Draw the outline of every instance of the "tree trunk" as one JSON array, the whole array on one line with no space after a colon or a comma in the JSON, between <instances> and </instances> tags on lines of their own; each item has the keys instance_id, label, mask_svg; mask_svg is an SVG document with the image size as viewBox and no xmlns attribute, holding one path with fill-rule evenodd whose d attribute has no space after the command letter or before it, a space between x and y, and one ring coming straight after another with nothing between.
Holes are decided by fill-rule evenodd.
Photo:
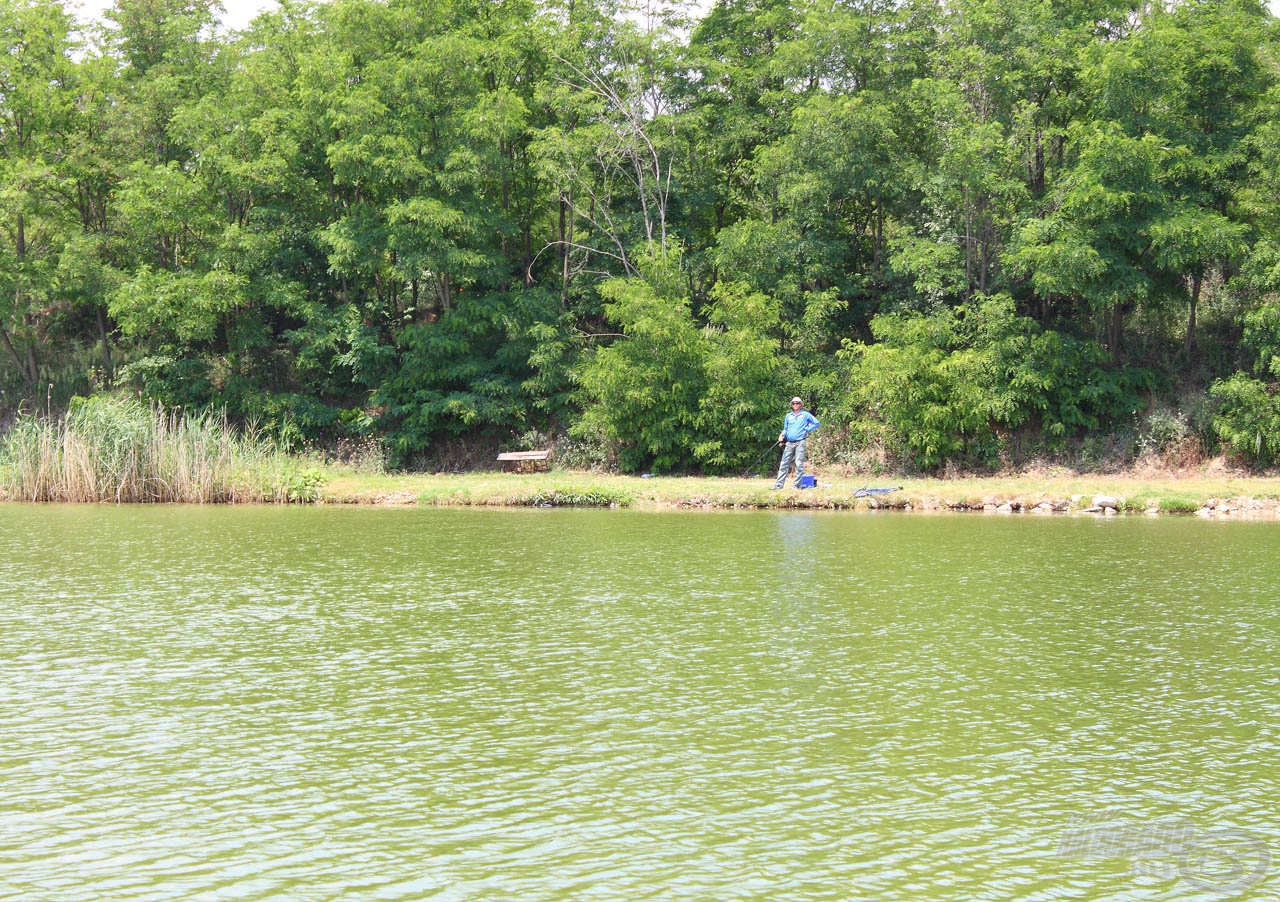
<instances>
[{"instance_id":1,"label":"tree trunk","mask_svg":"<svg viewBox=\"0 0 1280 902\"><path fill-rule=\"evenodd\" d=\"M980 293L984 295L988 292L989 271L991 264L991 244L994 240L989 220L985 213L985 201L980 207L981 212L978 238L979 242L978 249L979 253L978 268L978 288Z\"/></svg>"},{"instance_id":2,"label":"tree trunk","mask_svg":"<svg viewBox=\"0 0 1280 902\"><path fill-rule=\"evenodd\" d=\"M561 195L560 225L562 256L562 282L561 303L563 309L567 304L567 296L569 289L571 276L570 267L570 255L573 238L574 224L573 199L572 193Z\"/></svg>"},{"instance_id":3,"label":"tree trunk","mask_svg":"<svg viewBox=\"0 0 1280 902\"><path fill-rule=\"evenodd\" d=\"M1037 128L1035 132L1031 189L1033 194L1038 197L1044 194L1045 186L1045 155L1041 130Z\"/></svg>"},{"instance_id":4,"label":"tree trunk","mask_svg":"<svg viewBox=\"0 0 1280 902\"><path fill-rule=\"evenodd\" d=\"M30 382L34 385L38 381L39 371L38 359L37 359L34 341L28 341L26 348L27 370Z\"/></svg>"},{"instance_id":5,"label":"tree trunk","mask_svg":"<svg viewBox=\"0 0 1280 902\"><path fill-rule=\"evenodd\" d=\"M968 201L967 190L963 195L965 207L965 229L964 240L966 295L971 297L974 286L972 226L972 209Z\"/></svg>"},{"instance_id":6,"label":"tree trunk","mask_svg":"<svg viewBox=\"0 0 1280 902\"><path fill-rule=\"evenodd\" d=\"M28 373L27 362L14 345L7 329L0 325L0 340L14 361L19 374L25 383L33 388L35 384L35 373Z\"/></svg>"},{"instance_id":7,"label":"tree trunk","mask_svg":"<svg viewBox=\"0 0 1280 902\"><path fill-rule=\"evenodd\" d=\"M569 249L567 245L567 201L565 195L562 191L559 195L558 240L560 259L561 280L562 284L560 296L561 307L564 308L567 299L568 279L568 257Z\"/></svg>"},{"instance_id":8,"label":"tree trunk","mask_svg":"<svg viewBox=\"0 0 1280 902\"><path fill-rule=\"evenodd\" d=\"M452 301L452 288L451 281L448 275L442 275L437 276L437 283L438 297L442 310L450 310Z\"/></svg>"},{"instance_id":9,"label":"tree trunk","mask_svg":"<svg viewBox=\"0 0 1280 902\"><path fill-rule=\"evenodd\" d=\"M1108 347L1114 357L1118 354L1124 318L1124 307L1123 303L1117 303L1110 312L1107 324L1107 341Z\"/></svg>"},{"instance_id":10,"label":"tree trunk","mask_svg":"<svg viewBox=\"0 0 1280 902\"><path fill-rule=\"evenodd\" d=\"M1195 340L1196 320L1197 308L1202 286L1202 275L1198 273L1192 276L1192 290L1190 298L1188 319L1184 345L1184 352L1189 355L1194 347Z\"/></svg>"},{"instance_id":11,"label":"tree trunk","mask_svg":"<svg viewBox=\"0 0 1280 902\"><path fill-rule=\"evenodd\" d=\"M106 329L104 316L100 307L96 312L96 316L102 351L102 363L106 381L112 382L114 374L113 361L110 348L109 339Z\"/></svg>"},{"instance_id":12,"label":"tree trunk","mask_svg":"<svg viewBox=\"0 0 1280 902\"><path fill-rule=\"evenodd\" d=\"M533 257L533 245L531 219L530 213L524 213L523 242L523 256L524 288L529 288L533 283L532 271Z\"/></svg>"},{"instance_id":13,"label":"tree trunk","mask_svg":"<svg viewBox=\"0 0 1280 902\"><path fill-rule=\"evenodd\" d=\"M873 267L879 279L882 275L884 260L884 212L883 205L878 201L873 200L874 210L873 255Z\"/></svg>"}]
</instances>

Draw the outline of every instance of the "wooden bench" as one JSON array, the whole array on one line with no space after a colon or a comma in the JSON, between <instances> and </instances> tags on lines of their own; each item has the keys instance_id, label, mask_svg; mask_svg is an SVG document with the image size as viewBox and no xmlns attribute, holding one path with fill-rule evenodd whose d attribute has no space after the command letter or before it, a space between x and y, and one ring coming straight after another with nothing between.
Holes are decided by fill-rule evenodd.
<instances>
[{"instance_id":1,"label":"wooden bench","mask_svg":"<svg viewBox=\"0 0 1280 902\"><path fill-rule=\"evenodd\" d=\"M544 470L548 470L551 450L536 450L532 451L510 452L500 453L496 459L503 464L504 471L528 472Z\"/></svg>"}]
</instances>

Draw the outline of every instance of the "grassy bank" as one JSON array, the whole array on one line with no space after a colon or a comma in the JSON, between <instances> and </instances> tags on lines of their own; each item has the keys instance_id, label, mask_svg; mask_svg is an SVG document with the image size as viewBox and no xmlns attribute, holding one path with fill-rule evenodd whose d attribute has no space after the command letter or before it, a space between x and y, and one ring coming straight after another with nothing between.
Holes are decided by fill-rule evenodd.
<instances>
[{"instance_id":1,"label":"grassy bank","mask_svg":"<svg viewBox=\"0 0 1280 902\"><path fill-rule=\"evenodd\" d=\"M332 503L374 503L477 506L612 506L648 509L856 509L965 510L1067 512L1089 510L1098 494L1114 498L1121 512L1191 513L1204 510L1274 516L1280 508L1280 478L1203 473L1183 475L1104 474L1025 475L945 479L868 478L819 475L819 489L771 491L772 478L631 477L575 471L558 471L524 475L483 472L460 474L364 474L331 467L320 500ZM880 498L853 498L856 489L865 486L902 486L901 490Z\"/></svg>"},{"instance_id":2,"label":"grassy bank","mask_svg":"<svg viewBox=\"0 0 1280 902\"><path fill-rule=\"evenodd\" d=\"M521 475L486 471L461 474L381 473L376 466L357 469L288 454L267 437L233 427L217 415L171 413L127 398L100 396L75 402L66 414L57 417L21 416L0 440L0 499L33 501L212 502L306 502L456 506L619 507L650 509L877 509L1063 513L1090 511L1229 514L1280 517L1280 478L1249 475L1211 466L1189 472L1150 471L1119 474L1078 474L1067 471L1030 472L1019 475L938 479L864 476L820 471L818 489L772 491L772 478L639 477L566 470ZM864 486L901 486L889 495L858 498L855 491Z\"/></svg>"}]
</instances>

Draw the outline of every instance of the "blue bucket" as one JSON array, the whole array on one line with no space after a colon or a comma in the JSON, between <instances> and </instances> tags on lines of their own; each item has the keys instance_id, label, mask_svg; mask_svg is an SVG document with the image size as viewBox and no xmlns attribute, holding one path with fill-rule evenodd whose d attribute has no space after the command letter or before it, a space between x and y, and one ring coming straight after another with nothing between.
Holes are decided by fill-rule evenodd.
<instances>
[{"instance_id":1,"label":"blue bucket","mask_svg":"<svg viewBox=\"0 0 1280 902\"><path fill-rule=\"evenodd\" d=\"M796 487L800 489L813 488L817 488L817 482L815 477L811 475L804 475L799 478Z\"/></svg>"}]
</instances>

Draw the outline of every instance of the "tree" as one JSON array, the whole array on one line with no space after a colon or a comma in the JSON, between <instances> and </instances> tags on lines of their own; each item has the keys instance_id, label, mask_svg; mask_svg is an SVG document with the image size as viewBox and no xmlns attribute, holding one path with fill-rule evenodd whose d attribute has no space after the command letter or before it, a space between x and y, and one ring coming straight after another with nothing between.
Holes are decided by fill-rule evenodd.
<instances>
[{"instance_id":1,"label":"tree","mask_svg":"<svg viewBox=\"0 0 1280 902\"><path fill-rule=\"evenodd\" d=\"M603 439L625 469L733 471L749 464L763 442L770 440L778 396L782 393L778 303L741 285L723 284L714 288L704 327L694 315L684 289L678 258L650 256L638 260L643 277L613 279L602 286L608 320L623 330L612 343L587 355L579 374L584 414L574 429L580 436Z\"/></svg>"},{"instance_id":2,"label":"tree","mask_svg":"<svg viewBox=\"0 0 1280 902\"><path fill-rule=\"evenodd\" d=\"M60 255L74 228L65 201L69 188L56 162L67 153L75 90L69 17L58 3L41 0L3 0L0 4L0 227L5 239L0 245L0 341L30 391L42 375L39 351L63 297L57 281Z\"/></svg>"},{"instance_id":3,"label":"tree","mask_svg":"<svg viewBox=\"0 0 1280 902\"><path fill-rule=\"evenodd\" d=\"M1251 0L1223 3L1194 2L1150 10L1141 27L1119 40L1092 47L1083 73L1091 103L1092 119L1075 127L1076 157L1054 192L1045 219L1024 224L1016 263L1043 296L1083 294L1093 309L1109 311L1108 342L1118 347L1124 314L1141 304L1180 300L1188 309L1182 347L1188 355L1194 346L1201 291L1211 270L1228 274L1237 268L1251 241L1250 228L1236 202L1249 169L1250 133L1258 121L1255 109L1269 79L1258 56L1263 10Z\"/></svg>"}]
</instances>

